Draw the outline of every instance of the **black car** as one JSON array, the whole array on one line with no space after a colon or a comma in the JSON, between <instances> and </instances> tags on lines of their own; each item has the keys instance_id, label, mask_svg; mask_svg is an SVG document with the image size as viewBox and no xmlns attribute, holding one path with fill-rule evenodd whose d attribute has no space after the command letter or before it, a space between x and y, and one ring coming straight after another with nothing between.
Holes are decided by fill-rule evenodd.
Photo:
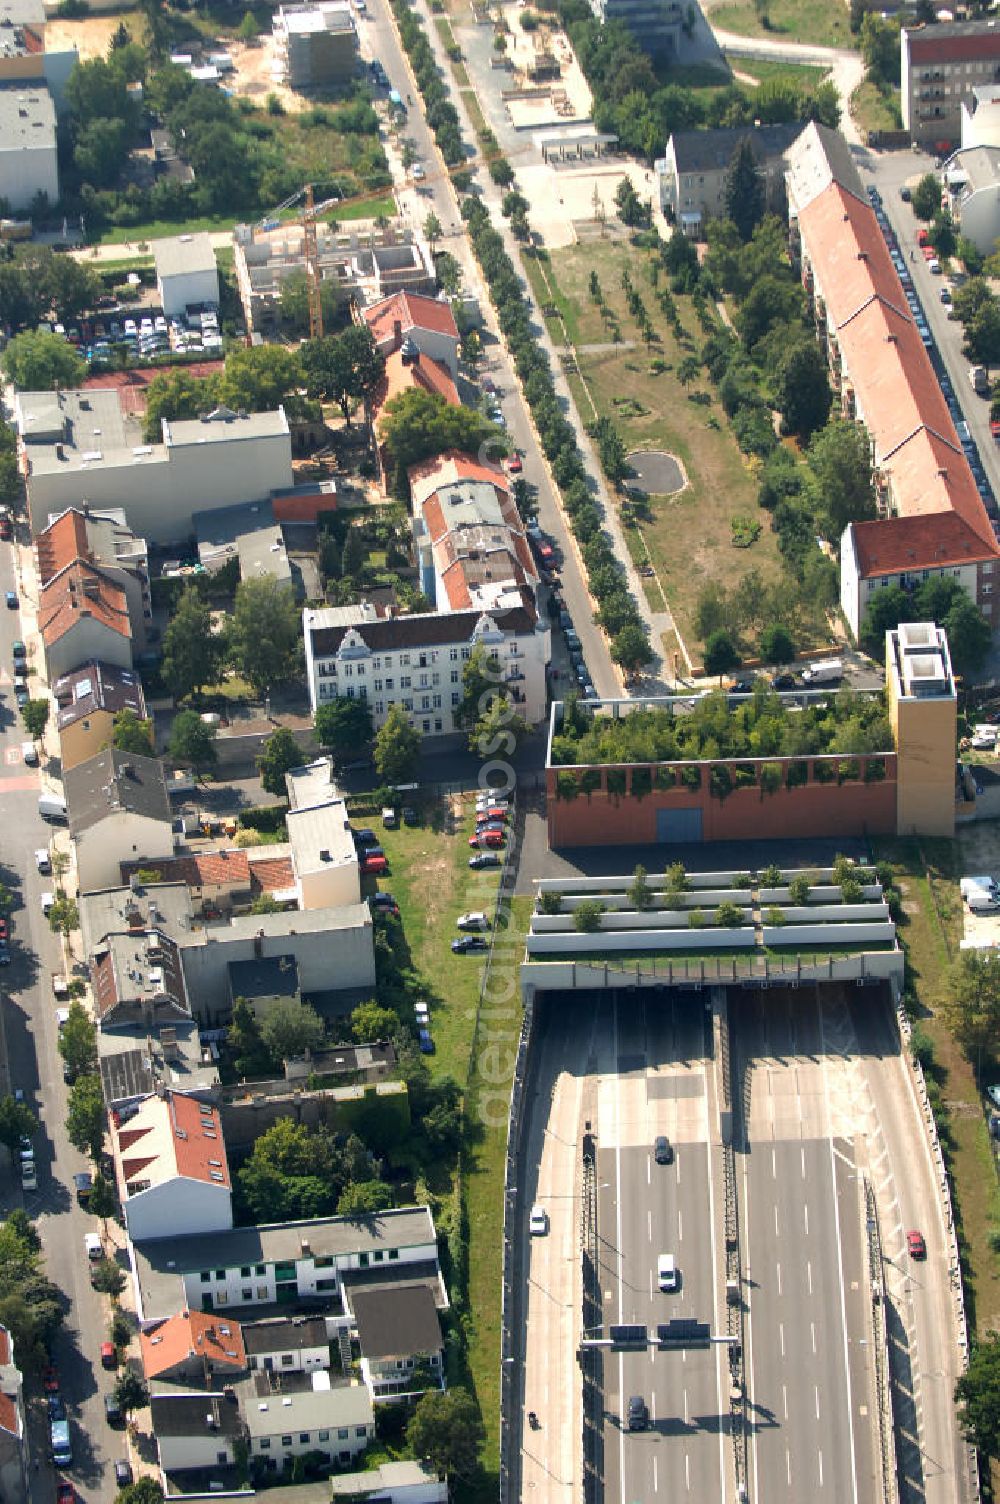
<instances>
[{"instance_id":1,"label":"black car","mask_svg":"<svg viewBox=\"0 0 1000 1504\"><path fill-rule=\"evenodd\" d=\"M470 858L468 864L470 868L475 869L497 867L501 865L501 858L499 854L493 851L480 851Z\"/></svg>"},{"instance_id":2,"label":"black car","mask_svg":"<svg viewBox=\"0 0 1000 1504\"><path fill-rule=\"evenodd\" d=\"M120 1405L114 1394L108 1394L104 1396L104 1404L106 1419L110 1425L117 1425L123 1421L123 1413Z\"/></svg>"},{"instance_id":3,"label":"black car","mask_svg":"<svg viewBox=\"0 0 1000 1504\"><path fill-rule=\"evenodd\" d=\"M488 947L488 941L480 935L464 935L452 941L451 946L452 951L457 954L478 951L486 951Z\"/></svg>"},{"instance_id":4,"label":"black car","mask_svg":"<svg viewBox=\"0 0 1000 1504\"><path fill-rule=\"evenodd\" d=\"M67 1417L66 1407L60 1395L56 1393L46 1395L49 1422L65 1421Z\"/></svg>"},{"instance_id":5,"label":"black car","mask_svg":"<svg viewBox=\"0 0 1000 1504\"><path fill-rule=\"evenodd\" d=\"M401 812L404 825L413 827L419 825L419 814L416 808L408 805L404 805Z\"/></svg>"},{"instance_id":6,"label":"black car","mask_svg":"<svg viewBox=\"0 0 1000 1504\"><path fill-rule=\"evenodd\" d=\"M670 1164L673 1159L673 1149L668 1136L660 1135L654 1140L654 1157L657 1164L664 1165Z\"/></svg>"},{"instance_id":7,"label":"black car","mask_svg":"<svg viewBox=\"0 0 1000 1504\"><path fill-rule=\"evenodd\" d=\"M796 689L796 680L794 675L786 672L775 675L771 681L771 686L773 690L780 692L790 691Z\"/></svg>"},{"instance_id":8,"label":"black car","mask_svg":"<svg viewBox=\"0 0 1000 1504\"><path fill-rule=\"evenodd\" d=\"M729 692L733 694L749 694L753 693L754 687L754 680L751 678L742 678L735 681L731 687Z\"/></svg>"},{"instance_id":9,"label":"black car","mask_svg":"<svg viewBox=\"0 0 1000 1504\"><path fill-rule=\"evenodd\" d=\"M372 907L398 911L398 904L391 893L384 891L379 891L370 895L369 903Z\"/></svg>"},{"instance_id":10,"label":"black car","mask_svg":"<svg viewBox=\"0 0 1000 1504\"><path fill-rule=\"evenodd\" d=\"M131 1466L128 1460L120 1459L115 1461L114 1468L116 1485L121 1488L131 1485L133 1481L133 1474Z\"/></svg>"},{"instance_id":11,"label":"black car","mask_svg":"<svg viewBox=\"0 0 1000 1504\"><path fill-rule=\"evenodd\" d=\"M643 1431L647 1429L649 1417L645 1400L640 1396L631 1396L628 1401L627 1412L627 1430L632 1431Z\"/></svg>"},{"instance_id":12,"label":"black car","mask_svg":"<svg viewBox=\"0 0 1000 1504\"><path fill-rule=\"evenodd\" d=\"M356 846L366 848L378 845L378 838L376 832L369 828L362 828L357 830L353 831L353 838Z\"/></svg>"}]
</instances>

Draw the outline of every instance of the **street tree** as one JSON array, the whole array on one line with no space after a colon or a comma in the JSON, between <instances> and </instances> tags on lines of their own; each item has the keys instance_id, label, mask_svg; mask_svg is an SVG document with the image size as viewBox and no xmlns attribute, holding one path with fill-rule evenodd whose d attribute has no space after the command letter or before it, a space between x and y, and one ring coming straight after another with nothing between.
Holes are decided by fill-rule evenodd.
<instances>
[{"instance_id":1,"label":"street tree","mask_svg":"<svg viewBox=\"0 0 1000 1504\"><path fill-rule=\"evenodd\" d=\"M737 668L742 660L736 645L730 633L724 630L720 630L713 633L705 644L704 667L707 675L721 677Z\"/></svg>"},{"instance_id":2,"label":"street tree","mask_svg":"<svg viewBox=\"0 0 1000 1504\"><path fill-rule=\"evenodd\" d=\"M353 324L339 334L305 341L301 349L301 359L309 395L335 402L340 406L346 425L350 425L351 412L355 402L368 402L382 378L385 366L385 357L376 344L369 328L364 324Z\"/></svg>"},{"instance_id":3,"label":"street tree","mask_svg":"<svg viewBox=\"0 0 1000 1504\"><path fill-rule=\"evenodd\" d=\"M338 1201L337 1212L338 1216L361 1218L372 1215L392 1206L392 1192L389 1186L380 1180L369 1180L349 1183L342 1192Z\"/></svg>"},{"instance_id":4,"label":"street tree","mask_svg":"<svg viewBox=\"0 0 1000 1504\"><path fill-rule=\"evenodd\" d=\"M87 1211L101 1221L105 1238L107 1237L107 1220L114 1216L117 1208L117 1199L113 1185L99 1170L94 1176L87 1204Z\"/></svg>"},{"instance_id":5,"label":"street tree","mask_svg":"<svg viewBox=\"0 0 1000 1504\"><path fill-rule=\"evenodd\" d=\"M65 1064L71 1081L75 1081L80 1076L95 1071L97 1066L97 1030L87 1011L79 1000L74 999L69 1006L67 1019L58 1035L58 1050Z\"/></svg>"},{"instance_id":6,"label":"street tree","mask_svg":"<svg viewBox=\"0 0 1000 1504\"><path fill-rule=\"evenodd\" d=\"M16 1101L12 1094L0 1098L0 1141L14 1156L18 1150L21 1138L33 1138L38 1129L38 1122L33 1112L25 1103Z\"/></svg>"},{"instance_id":7,"label":"street tree","mask_svg":"<svg viewBox=\"0 0 1000 1504\"><path fill-rule=\"evenodd\" d=\"M304 760L302 752L291 731L284 727L279 727L269 737L261 754L257 759L257 765L264 789L275 796L284 797L286 793L285 774L295 768L302 767Z\"/></svg>"},{"instance_id":8,"label":"street tree","mask_svg":"<svg viewBox=\"0 0 1000 1504\"><path fill-rule=\"evenodd\" d=\"M788 663L794 659L795 652L794 643L788 630L781 624L771 624L761 633L758 645L760 658L764 663L775 666Z\"/></svg>"},{"instance_id":9,"label":"street tree","mask_svg":"<svg viewBox=\"0 0 1000 1504\"><path fill-rule=\"evenodd\" d=\"M99 1162L103 1151L105 1132L105 1110L100 1077L95 1073L89 1073L79 1077L70 1088L66 1121L67 1133L71 1143L83 1153L89 1154L95 1162Z\"/></svg>"},{"instance_id":10,"label":"street tree","mask_svg":"<svg viewBox=\"0 0 1000 1504\"><path fill-rule=\"evenodd\" d=\"M215 765L217 758L215 746L215 728L207 722L194 710L183 710L176 715L171 726L168 744L168 752L171 760L200 772Z\"/></svg>"},{"instance_id":11,"label":"street tree","mask_svg":"<svg viewBox=\"0 0 1000 1504\"><path fill-rule=\"evenodd\" d=\"M115 1497L114 1504L163 1504L164 1495L162 1487L159 1482L147 1473L138 1478L135 1483L129 1485L119 1490Z\"/></svg>"},{"instance_id":12,"label":"street tree","mask_svg":"<svg viewBox=\"0 0 1000 1504\"><path fill-rule=\"evenodd\" d=\"M963 1433L981 1454L990 1459L1000 1458L1000 1334L992 1333L974 1344L970 1354L968 1367L955 1384L954 1396Z\"/></svg>"},{"instance_id":13,"label":"street tree","mask_svg":"<svg viewBox=\"0 0 1000 1504\"><path fill-rule=\"evenodd\" d=\"M637 623L630 623L622 627L612 640L610 650L612 659L627 672L635 672L652 660L654 656L647 634L643 627Z\"/></svg>"},{"instance_id":14,"label":"street tree","mask_svg":"<svg viewBox=\"0 0 1000 1504\"><path fill-rule=\"evenodd\" d=\"M916 218L930 222L941 207L942 193L940 181L934 173L930 172L923 175L911 193L911 207Z\"/></svg>"},{"instance_id":15,"label":"street tree","mask_svg":"<svg viewBox=\"0 0 1000 1504\"><path fill-rule=\"evenodd\" d=\"M49 717L50 707L50 702L48 698L34 698L27 701L21 708L21 713L25 728L32 740L38 740L42 736Z\"/></svg>"},{"instance_id":16,"label":"street tree","mask_svg":"<svg viewBox=\"0 0 1000 1504\"><path fill-rule=\"evenodd\" d=\"M149 1390L143 1378L133 1368L125 1367L120 1372L114 1388L114 1396L126 1418L133 1412L148 1406L150 1399Z\"/></svg>"},{"instance_id":17,"label":"street tree","mask_svg":"<svg viewBox=\"0 0 1000 1504\"><path fill-rule=\"evenodd\" d=\"M460 701L454 712L455 723L467 731L473 731L476 724L496 699L509 700L510 691L505 682L503 670L496 655L490 652L480 643L474 647L462 670L462 691Z\"/></svg>"},{"instance_id":18,"label":"street tree","mask_svg":"<svg viewBox=\"0 0 1000 1504\"><path fill-rule=\"evenodd\" d=\"M400 1019L395 1010L381 1005L372 999L356 1005L351 1014L351 1028L352 1036L357 1042L368 1043L391 1038L400 1029Z\"/></svg>"},{"instance_id":19,"label":"street tree","mask_svg":"<svg viewBox=\"0 0 1000 1504\"><path fill-rule=\"evenodd\" d=\"M218 403L218 378L194 376L181 366L155 374L147 387L146 406L143 422L143 436L146 443L162 443L163 432L162 421L193 420L211 411Z\"/></svg>"},{"instance_id":20,"label":"street tree","mask_svg":"<svg viewBox=\"0 0 1000 1504\"><path fill-rule=\"evenodd\" d=\"M964 675L975 674L983 667L992 645L992 632L990 626L982 612L968 596L962 593L939 621L946 632L952 664L957 673Z\"/></svg>"},{"instance_id":21,"label":"street tree","mask_svg":"<svg viewBox=\"0 0 1000 1504\"><path fill-rule=\"evenodd\" d=\"M963 353L974 363L986 365L1000 364L1000 301L994 298L982 304L965 327L965 338Z\"/></svg>"},{"instance_id":22,"label":"street tree","mask_svg":"<svg viewBox=\"0 0 1000 1504\"><path fill-rule=\"evenodd\" d=\"M749 135L740 140L735 149L726 174L723 189L723 202L726 216L736 227L742 240L748 242L764 215L766 198L764 179L759 167Z\"/></svg>"},{"instance_id":23,"label":"street tree","mask_svg":"<svg viewBox=\"0 0 1000 1504\"><path fill-rule=\"evenodd\" d=\"M356 758L364 747L371 741L373 733L371 710L368 701L339 696L318 706L315 717L314 728L317 739L338 764L351 758Z\"/></svg>"},{"instance_id":24,"label":"street tree","mask_svg":"<svg viewBox=\"0 0 1000 1504\"><path fill-rule=\"evenodd\" d=\"M829 423L814 437L808 451L809 473L807 482L813 498L815 511L825 537L838 545L845 528L852 522L872 519L877 515L871 442L867 430L860 422L837 419Z\"/></svg>"},{"instance_id":25,"label":"street tree","mask_svg":"<svg viewBox=\"0 0 1000 1504\"><path fill-rule=\"evenodd\" d=\"M945 208L940 208L934 217L929 232L929 240L940 257L947 259L955 254L957 245L957 236L954 223L950 211Z\"/></svg>"},{"instance_id":26,"label":"street tree","mask_svg":"<svg viewBox=\"0 0 1000 1504\"><path fill-rule=\"evenodd\" d=\"M164 633L162 674L175 699L180 700L190 695L197 698L203 686L214 682L219 672L222 643L212 632L210 607L202 598L196 586L191 584L184 589Z\"/></svg>"},{"instance_id":27,"label":"street tree","mask_svg":"<svg viewBox=\"0 0 1000 1504\"><path fill-rule=\"evenodd\" d=\"M13 384L21 390L53 390L57 388L75 388L81 385L87 373L86 362L76 349L63 336L29 331L17 335L7 343L2 360L3 369Z\"/></svg>"},{"instance_id":28,"label":"street tree","mask_svg":"<svg viewBox=\"0 0 1000 1504\"><path fill-rule=\"evenodd\" d=\"M40 1238L21 1208L10 1212L0 1226L0 1322L11 1331L19 1367L37 1370L47 1359L46 1351L63 1319L62 1294L45 1275Z\"/></svg>"},{"instance_id":29,"label":"street tree","mask_svg":"<svg viewBox=\"0 0 1000 1504\"><path fill-rule=\"evenodd\" d=\"M391 784L411 782L417 769L422 739L419 732L410 723L407 715L400 705L392 704L383 725L376 734L374 745L374 759L377 772L385 782Z\"/></svg>"},{"instance_id":30,"label":"street tree","mask_svg":"<svg viewBox=\"0 0 1000 1504\"><path fill-rule=\"evenodd\" d=\"M997 301L987 279L982 276L970 276L969 279L954 289L952 307L957 318L966 326L971 322L977 312L983 305Z\"/></svg>"},{"instance_id":31,"label":"street tree","mask_svg":"<svg viewBox=\"0 0 1000 1504\"><path fill-rule=\"evenodd\" d=\"M56 895L48 915L48 922L53 933L60 934L65 940L75 930L79 928L79 913L77 903L60 890Z\"/></svg>"},{"instance_id":32,"label":"street tree","mask_svg":"<svg viewBox=\"0 0 1000 1504\"><path fill-rule=\"evenodd\" d=\"M115 714L112 725L112 746L121 751L138 755L153 757L155 753L153 738L153 724L151 719L138 717L133 709L125 708Z\"/></svg>"},{"instance_id":33,"label":"street tree","mask_svg":"<svg viewBox=\"0 0 1000 1504\"><path fill-rule=\"evenodd\" d=\"M112 1258L105 1257L95 1262L91 1270L91 1286L100 1293L109 1295L115 1301L123 1291L127 1282L125 1273Z\"/></svg>"},{"instance_id":34,"label":"street tree","mask_svg":"<svg viewBox=\"0 0 1000 1504\"><path fill-rule=\"evenodd\" d=\"M492 701L476 723L469 737L469 747L474 754L485 760L499 756L512 757L518 744L527 734L529 729L525 718L516 711L513 700L498 697Z\"/></svg>"},{"instance_id":35,"label":"street tree","mask_svg":"<svg viewBox=\"0 0 1000 1504\"><path fill-rule=\"evenodd\" d=\"M232 667L245 678L259 695L267 695L272 688L298 676L301 668L300 614L291 588L269 576L244 579L237 588L233 610L227 622L227 654Z\"/></svg>"},{"instance_id":36,"label":"street tree","mask_svg":"<svg viewBox=\"0 0 1000 1504\"><path fill-rule=\"evenodd\" d=\"M302 1057L307 1049L315 1049L322 1045L325 1035L325 1029L321 1018L311 1006L288 999L281 999L269 1007L261 1026L261 1038L274 1058L282 1061Z\"/></svg>"},{"instance_id":37,"label":"street tree","mask_svg":"<svg viewBox=\"0 0 1000 1504\"><path fill-rule=\"evenodd\" d=\"M444 1391L433 1391L426 1394L418 1401L406 1428L406 1439L415 1457L430 1464L435 1471L446 1476L469 1477L478 1465L478 1451L484 1432L478 1409L469 1393L458 1385Z\"/></svg>"},{"instance_id":38,"label":"street tree","mask_svg":"<svg viewBox=\"0 0 1000 1504\"><path fill-rule=\"evenodd\" d=\"M426 217L423 228L425 237L430 247L432 253L443 232L443 228L437 215L432 211Z\"/></svg>"}]
</instances>

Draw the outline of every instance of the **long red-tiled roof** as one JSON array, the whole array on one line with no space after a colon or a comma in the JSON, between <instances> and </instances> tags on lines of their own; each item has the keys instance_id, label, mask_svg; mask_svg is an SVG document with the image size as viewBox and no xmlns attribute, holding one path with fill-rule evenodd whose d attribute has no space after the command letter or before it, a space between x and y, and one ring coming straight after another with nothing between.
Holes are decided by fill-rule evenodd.
<instances>
[{"instance_id":1,"label":"long red-tiled roof","mask_svg":"<svg viewBox=\"0 0 1000 1504\"><path fill-rule=\"evenodd\" d=\"M270 893L288 890L295 885L295 877L291 858L286 856L278 858L266 858L251 861L249 870L252 891Z\"/></svg>"},{"instance_id":2,"label":"long red-tiled roof","mask_svg":"<svg viewBox=\"0 0 1000 1504\"><path fill-rule=\"evenodd\" d=\"M925 526L909 534L910 546L922 545L932 555L948 550L975 547L980 558L996 557L1000 550L942 393L909 309L889 252L871 207L833 182L802 209L798 221L814 274L817 294L825 299L827 316L839 345L846 379L854 390L857 413L870 433L879 470L888 478L893 509L901 518L922 518ZM930 556L922 564L914 560L909 567L932 567ZM940 548L935 541L936 528L941 530ZM957 516L964 529L952 526Z\"/></svg>"},{"instance_id":3,"label":"long red-tiled roof","mask_svg":"<svg viewBox=\"0 0 1000 1504\"><path fill-rule=\"evenodd\" d=\"M164 1099L147 1099L133 1118L118 1130L117 1139L124 1181L129 1184L151 1165L162 1164L163 1172L154 1183L161 1183L176 1176L231 1189L231 1180L219 1115L216 1109L184 1094L172 1092ZM164 1128L169 1138L164 1143ZM165 1113L166 1124L160 1120Z\"/></svg>"},{"instance_id":4,"label":"long red-tiled roof","mask_svg":"<svg viewBox=\"0 0 1000 1504\"><path fill-rule=\"evenodd\" d=\"M441 487L459 480L481 481L492 485L500 492L508 493L508 481L501 467L478 459L460 451L450 450L440 455L429 458L411 467L408 471L408 478L415 507L421 505L429 494Z\"/></svg>"},{"instance_id":5,"label":"long red-tiled roof","mask_svg":"<svg viewBox=\"0 0 1000 1504\"><path fill-rule=\"evenodd\" d=\"M161 882L183 882L190 887L221 886L236 885L249 887L250 871L246 853L241 849L233 848L217 852L196 853L172 858L122 863L120 867L123 882L127 882L139 871L156 870Z\"/></svg>"},{"instance_id":6,"label":"long red-tiled roof","mask_svg":"<svg viewBox=\"0 0 1000 1504\"><path fill-rule=\"evenodd\" d=\"M89 618L130 639L132 634L125 593L98 568L82 560L77 560L54 576L40 592L38 623L45 645L49 648L84 619Z\"/></svg>"},{"instance_id":7,"label":"long red-tiled roof","mask_svg":"<svg viewBox=\"0 0 1000 1504\"><path fill-rule=\"evenodd\" d=\"M364 310L362 316L378 345L393 338L396 322L400 324L403 338L412 328L422 328L458 339L458 329L449 303L425 295L400 291Z\"/></svg>"},{"instance_id":8,"label":"long red-tiled roof","mask_svg":"<svg viewBox=\"0 0 1000 1504\"><path fill-rule=\"evenodd\" d=\"M70 508L53 521L48 527L36 535L35 542L39 579L43 586L62 570L79 558L90 559L86 522L83 513L75 508Z\"/></svg>"},{"instance_id":9,"label":"long red-tiled roof","mask_svg":"<svg viewBox=\"0 0 1000 1504\"><path fill-rule=\"evenodd\" d=\"M147 1380L170 1372L191 1359L207 1360L211 1368L227 1367L240 1372L248 1366L241 1324L230 1317L212 1313L184 1311L140 1332L140 1347L144 1373Z\"/></svg>"},{"instance_id":10,"label":"long red-tiled roof","mask_svg":"<svg viewBox=\"0 0 1000 1504\"><path fill-rule=\"evenodd\" d=\"M873 578L932 568L937 569L967 565L996 557L997 547L990 548L954 511L859 522L853 528L859 571L862 578Z\"/></svg>"}]
</instances>

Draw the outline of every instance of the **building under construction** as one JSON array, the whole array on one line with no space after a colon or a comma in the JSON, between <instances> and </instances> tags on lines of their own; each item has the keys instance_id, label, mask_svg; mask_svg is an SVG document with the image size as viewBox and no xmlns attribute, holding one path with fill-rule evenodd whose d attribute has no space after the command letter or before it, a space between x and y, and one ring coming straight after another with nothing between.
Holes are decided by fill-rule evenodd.
<instances>
[{"instance_id":1,"label":"building under construction","mask_svg":"<svg viewBox=\"0 0 1000 1504\"><path fill-rule=\"evenodd\" d=\"M353 298L363 305L383 299L396 291L433 292L437 283L430 249L423 237L397 220L381 228L372 221L358 221L334 230L323 224L316 224L315 274L321 287L335 286L338 298L345 302ZM280 319L280 298L283 281L291 274L306 271L305 227L301 221L286 221L275 227L236 225L234 232L234 266L248 333L273 331Z\"/></svg>"}]
</instances>

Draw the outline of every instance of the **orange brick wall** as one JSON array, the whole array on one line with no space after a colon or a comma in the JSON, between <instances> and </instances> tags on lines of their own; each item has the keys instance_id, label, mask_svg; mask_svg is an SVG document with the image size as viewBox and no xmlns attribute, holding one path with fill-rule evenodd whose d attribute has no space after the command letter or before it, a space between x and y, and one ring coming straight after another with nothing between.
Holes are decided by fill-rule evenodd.
<instances>
[{"instance_id":1,"label":"orange brick wall","mask_svg":"<svg viewBox=\"0 0 1000 1504\"><path fill-rule=\"evenodd\" d=\"M709 790L711 763L702 764L702 788L695 792L680 788L647 793L641 796L608 794L605 782L608 769L601 768L602 789L567 800L556 796L557 769L547 769L547 809L549 844L554 848L578 846L657 843L657 814L658 810L701 808L703 841L853 836L896 832L895 756L886 756L886 779L869 783L863 781L864 759L860 759L862 779L841 784L810 781L790 789L783 787L773 794L762 793L760 786L735 789L723 800L712 796ZM630 788L632 768L625 770Z\"/></svg>"}]
</instances>

